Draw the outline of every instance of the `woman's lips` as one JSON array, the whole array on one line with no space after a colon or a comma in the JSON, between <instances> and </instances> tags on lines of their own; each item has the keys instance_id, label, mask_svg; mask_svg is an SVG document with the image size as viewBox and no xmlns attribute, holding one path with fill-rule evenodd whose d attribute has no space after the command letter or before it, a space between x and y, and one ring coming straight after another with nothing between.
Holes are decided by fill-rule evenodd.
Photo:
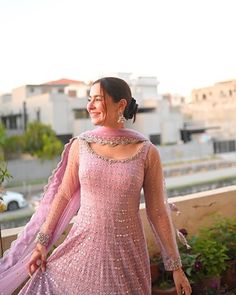
<instances>
[{"instance_id":1,"label":"woman's lips","mask_svg":"<svg viewBox=\"0 0 236 295\"><path fill-rule=\"evenodd\" d=\"M92 117L96 117L100 115L100 113L90 113L91 118Z\"/></svg>"}]
</instances>

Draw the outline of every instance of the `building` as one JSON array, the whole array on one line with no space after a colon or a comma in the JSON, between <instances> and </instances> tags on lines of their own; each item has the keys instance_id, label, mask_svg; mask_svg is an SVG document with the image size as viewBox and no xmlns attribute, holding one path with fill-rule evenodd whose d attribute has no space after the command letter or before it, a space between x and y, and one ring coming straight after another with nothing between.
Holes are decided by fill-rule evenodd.
<instances>
[{"instance_id":1,"label":"building","mask_svg":"<svg viewBox=\"0 0 236 295\"><path fill-rule=\"evenodd\" d=\"M25 85L12 90L12 94L4 95L0 97L0 115L2 123L6 126L9 135L16 134L21 134L23 133L28 122L36 121L51 125L52 128L60 139L65 142L73 135L73 108L77 107L79 108L82 100L85 102L88 92L89 87L86 83L79 81L64 79L59 79L61 80L53 81L38 85Z\"/></svg>"},{"instance_id":2,"label":"building","mask_svg":"<svg viewBox=\"0 0 236 295\"><path fill-rule=\"evenodd\" d=\"M209 136L215 140L225 140L236 139L236 122L235 118L236 110L236 80L230 80L232 81L219 82L212 86L193 90L191 96L191 102L188 104L186 104L181 108L188 122L189 121L195 122L195 125L200 126L203 128L208 128L207 132Z\"/></svg>"},{"instance_id":3,"label":"building","mask_svg":"<svg viewBox=\"0 0 236 295\"><path fill-rule=\"evenodd\" d=\"M11 94L2 95L0 98L0 118L2 122L6 127L9 135L16 134L22 134L28 122L38 121L46 124L50 124L52 128L63 142L67 142L69 138L93 127L91 124L86 107L90 87L90 83L66 79L62 79L38 85L27 85L14 89ZM139 112L134 125L129 121L127 126L135 129L141 132L157 144L178 143L181 138L180 130L183 125L183 119L178 107L172 107L167 99L161 99L157 90L158 82L156 77L135 77L128 73L119 73L112 76L118 76L125 79L131 87L132 93L134 97L139 105Z\"/></svg>"}]
</instances>

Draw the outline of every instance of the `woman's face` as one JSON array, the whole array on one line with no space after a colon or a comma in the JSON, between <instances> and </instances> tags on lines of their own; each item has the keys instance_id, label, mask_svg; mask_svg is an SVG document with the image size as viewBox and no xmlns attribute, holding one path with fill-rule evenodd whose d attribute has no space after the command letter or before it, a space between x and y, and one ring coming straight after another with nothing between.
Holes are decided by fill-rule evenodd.
<instances>
[{"instance_id":1,"label":"woman's face","mask_svg":"<svg viewBox=\"0 0 236 295\"><path fill-rule=\"evenodd\" d=\"M121 109L121 103L119 102L117 103L113 102L112 98L108 95L107 94L105 99L104 94L100 87L100 83L96 83L91 87L89 101L87 105L87 109L90 115L91 120L93 125L100 125L113 128L118 127L120 127L118 123L117 122L119 114L119 112Z\"/></svg>"}]
</instances>

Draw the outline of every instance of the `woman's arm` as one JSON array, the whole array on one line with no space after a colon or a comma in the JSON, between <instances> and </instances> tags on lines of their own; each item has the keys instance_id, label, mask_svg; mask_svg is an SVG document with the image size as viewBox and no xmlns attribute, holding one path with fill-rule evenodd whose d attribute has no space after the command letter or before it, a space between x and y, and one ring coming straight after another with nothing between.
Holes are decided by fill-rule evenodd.
<instances>
[{"instance_id":1,"label":"woman's arm","mask_svg":"<svg viewBox=\"0 0 236 295\"><path fill-rule=\"evenodd\" d=\"M170 214L169 206L167 201L164 180L161 162L160 157L158 151L154 145L151 145L148 153L145 165L144 192L146 207L147 216L155 235L156 239L160 246L163 260L166 270L175 270L181 267L181 262L179 253L176 241L175 230L174 230Z\"/></svg>"},{"instance_id":2,"label":"woman's arm","mask_svg":"<svg viewBox=\"0 0 236 295\"><path fill-rule=\"evenodd\" d=\"M173 271L173 277L178 295L184 294L189 295L191 294L191 287L181 267L181 261L177 245L175 231L171 219L169 205L167 201L163 174L161 162L159 154L155 146L151 144L145 164L144 192L147 216L154 232L156 238L159 243L161 250L163 260L166 270Z\"/></svg>"},{"instance_id":3,"label":"woman's arm","mask_svg":"<svg viewBox=\"0 0 236 295\"><path fill-rule=\"evenodd\" d=\"M51 235L55 228L60 217L68 203L73 194L79 185L79 179L78 175L79 165L79 139L75 139L72 144L69 152L68 159L65 172L63 178L62 182L60 185L52 203L49 214L46 219L46 220L42 226L41 232Z\"/></svg>"},{"instance_id":4,"label":"woman's arm","mask_svg":"<svg viewBox=\"0 0 236 295\"><path fill-rule=\"evenodd\" d=\"M58 191L54 198L48 215L40 230L41 240L38 237L39 242L37 243L30 260L28 267L30 276L32 275L39 266L37 263L40 262L41 269L44 271L46 267L46 253L47 255L46 247L48 243L47 239L49 240L58 222L59 218L63 212L67 205L71 197L79 185L79 179L78 175L79 165L79 140L74 140L70 148L66 168L61 185L59 186ZM46 240L44 244L43 239Z\"/></svg>"}]
</instances>

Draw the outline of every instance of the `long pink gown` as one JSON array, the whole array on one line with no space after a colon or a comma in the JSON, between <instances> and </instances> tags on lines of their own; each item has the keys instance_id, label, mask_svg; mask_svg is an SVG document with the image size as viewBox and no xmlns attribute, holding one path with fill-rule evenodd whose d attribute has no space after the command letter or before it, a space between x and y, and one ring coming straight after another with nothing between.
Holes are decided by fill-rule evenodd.
<instances>
[{"instance_id":1,"label":"long pink gown","mask_svg":"<svg viewBox=\"0 0 236 295\"><path fill-rule=\"evenodd\" d=\"M144 188L146 206L148 217L161 248L166 269L172 270L179 262L179 255L164 193L163 179L159 155L155 147L148 141L144 141L136 154L124 160L109 159L94 152L88 141L82 138L73 142L70 152L67 167L64 178L54 202L52 211L43 226L44 232L51 232L55 226L57 220L74 189L78 186L78 180L81 187L81 206L74 223L65 241L57 247L47 261L47 267L44 273L39 268L23 288L19 294L90 295L123 295L127 294L140 295L151 295L151 287L149 258L144 234L139 213L140 195L142 187Z\"/></svg>"}]
</instances>

